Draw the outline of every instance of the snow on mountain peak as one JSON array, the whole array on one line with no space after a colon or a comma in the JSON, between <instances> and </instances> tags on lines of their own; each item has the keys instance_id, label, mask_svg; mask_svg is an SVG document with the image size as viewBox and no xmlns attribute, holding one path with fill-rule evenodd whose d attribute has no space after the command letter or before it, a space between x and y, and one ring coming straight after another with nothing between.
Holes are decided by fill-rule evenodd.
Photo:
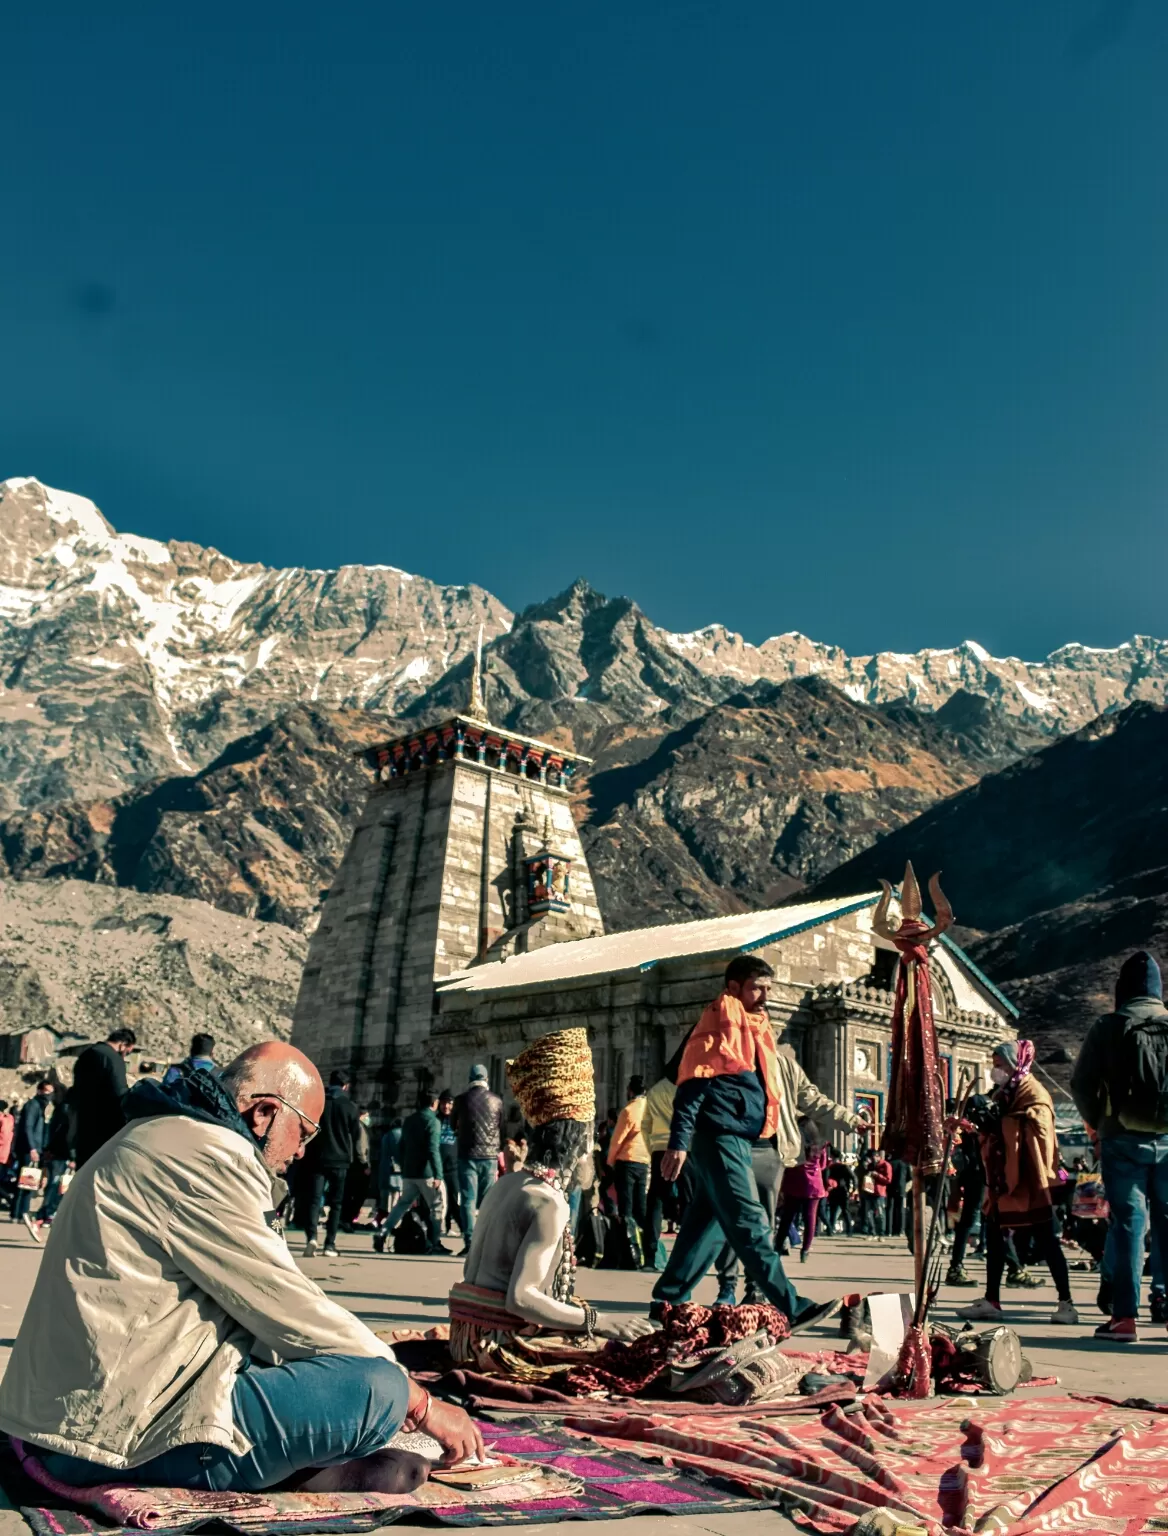
<instances>
[{"instance_id":1,"label":"snow on mountain peak","mask_svg":"<svg viewBox=\"0 0 1168 1536\"><path fill-rule=\"evenodd\" d=\"M56 522L63 524L76 524L86 538L97 541L103 541L112 536L114 531L92 501L84 497L50 487L33 477L13 477L0 483L0 491L20 491L31 487L40 493L45 513Z\"/></svg>"}]
</instances>

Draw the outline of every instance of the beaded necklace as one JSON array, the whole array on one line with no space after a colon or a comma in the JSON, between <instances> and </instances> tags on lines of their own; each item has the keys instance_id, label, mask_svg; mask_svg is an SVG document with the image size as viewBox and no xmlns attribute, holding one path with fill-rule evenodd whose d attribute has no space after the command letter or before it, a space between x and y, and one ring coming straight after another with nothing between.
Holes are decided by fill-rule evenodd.
<instances>
[{"instance_id":1,"label":"beaded necklace","mask_svg":"<svg viewBox=\"0 0 1168 1536\"><path fill-rule=\"evenodd\" d=\"M563 1229L561 1259L554 1276L551 1293L554 1299L568 1303L575 1301L575 1277L577 1265L570 1220ZM567 1196L567 1177L561 1170L538 1164L527 1164L523 1171Z\"/></svg>"}]
</instances>

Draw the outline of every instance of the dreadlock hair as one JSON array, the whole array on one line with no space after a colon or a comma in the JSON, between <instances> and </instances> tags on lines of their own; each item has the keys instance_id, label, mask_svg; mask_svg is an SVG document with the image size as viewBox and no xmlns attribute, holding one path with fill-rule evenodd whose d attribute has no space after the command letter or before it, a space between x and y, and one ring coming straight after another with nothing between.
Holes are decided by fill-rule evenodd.
<instances>
[{"instance_id":1,"label":"dreadlock hair","mask_svg":"<svg viewBox=\"0 0 1168 1536\"><path fill-rule=\"evenodd\" d=\"M540 1164L566 1175L572 1175L574 1184L576 1170L582 1158L591 1153L595 1134L594 1122L557 1119L540 1126L526 1125L526 1137L528 1148L528 1164Z\"/></svg>"}]
</instances>

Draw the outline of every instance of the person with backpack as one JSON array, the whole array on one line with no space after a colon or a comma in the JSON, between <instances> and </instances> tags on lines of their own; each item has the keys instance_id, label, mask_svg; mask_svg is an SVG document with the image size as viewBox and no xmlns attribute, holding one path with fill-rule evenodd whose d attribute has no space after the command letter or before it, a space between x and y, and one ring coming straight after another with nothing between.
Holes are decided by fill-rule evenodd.
<instances>
[{"instance_id":1,"label":"person with backpack","mask_svg":"<svg viewBox=\"0 0 1168 1536\"><path fill-rule=\"evenodd\" d=\"M169 1065L162 1079L163 1087L170 1087L185 1071L200 1070L212 1072L216 1070L214 1055L215 1040L211 1034L204 1032L198 1032L191 1037L189 1055L181 1062Z\"/></svg>"},{"instance_id":2,"label":"person with backpack","mask_svg":"<svg viewBox=\"0 0 1168 1536\"><path fill-rule=\"evenodd\" d=\"M1052 1096L1032 1074L1036 1048L1030 1039L1005 1040L993 1048L991 1076L996 1088L981 1112L970 1101L960 1128L973 1124L978 1131L986 1182L984 1211L987 1240L987 1273L985 1296L956 1311L959 1318L971 1321L1003 1322L1000 1291L1008 1260L1006 1235L1010 1232L1029 1232L1034 1250L1045 1260L1057 1289L1058 1309L1049 1317L1052 1324L1073 1325L1080 1321L1071 1296L1067 1261L1056 1234L1053 1219L1053 1196L1057 1187L1057 1143Z\"/></svg>"},{"instance_id":3,"label":"person with backpack","mask_svg":"<svg viewBox=\"0 0 1168 1536\"><path fill-rule=\"evenodd\" d=\"M1111 1318L1094 1331L1097 1338L1119 1343L1136 1342L1144 1248L1145 1210L1149 1215L1161 1254L1168 1253L1168 1011L1163 1003L1161 971L1152 954L1139 950L1123 963L1117 981L1114 1012L1098 1018L1086 1035L1072 1075L1071 1091L1083 1119L1099 1134L1104 1191L1110 1208Z\"/></svg>"},{"instance_id":4,"label":"person with backpack","mask_svg":"<svg viewBox=\"0 0 1168 1536\"><path fill-rule=\"evenodd\" d=\"M425 1221L427 1245L423 1251L429 1254L447 1254L451 1252L442 1245L439 1225L444 1202L444 1185L440 1146L440 1124L437 1113L438 1095L436 1091L424 1090L419 1096L417 1110L404 1121L397 1158L402 1173L402 1192L374 1238L374 1250L383 1252L388 1239L408 1212L417 1205Z\"/></svg>"}]
</instances>

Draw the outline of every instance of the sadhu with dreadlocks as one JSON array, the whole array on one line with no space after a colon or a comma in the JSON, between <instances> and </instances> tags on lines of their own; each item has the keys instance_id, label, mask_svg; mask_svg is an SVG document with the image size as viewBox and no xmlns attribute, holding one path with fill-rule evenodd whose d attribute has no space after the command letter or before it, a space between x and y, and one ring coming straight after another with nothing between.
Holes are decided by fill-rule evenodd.
<instances>
[{"instance_id":1,"label":"sadhu with dreadlocks","mask_svg":"<svg viewBox=\"0 0 1168 1536\"><path fill-rule=\"evenodd\" d=\"M535 1381L560 1370L605 1339L633 1339L650 1328L644 1319L599 1318L595 1308L575 1295L575 1266L569 1202L572 1191L589 1187L594 1175L595 1099L592 1061L586 1029L570 1029L543 1036L507 1065L508 1079L528 1125L526 1165L496 1181L481 1205L462 1279L452 1287L449 1297L451 1354L457 1364L519 1380Z\"/></svg>"}]
</instances>

